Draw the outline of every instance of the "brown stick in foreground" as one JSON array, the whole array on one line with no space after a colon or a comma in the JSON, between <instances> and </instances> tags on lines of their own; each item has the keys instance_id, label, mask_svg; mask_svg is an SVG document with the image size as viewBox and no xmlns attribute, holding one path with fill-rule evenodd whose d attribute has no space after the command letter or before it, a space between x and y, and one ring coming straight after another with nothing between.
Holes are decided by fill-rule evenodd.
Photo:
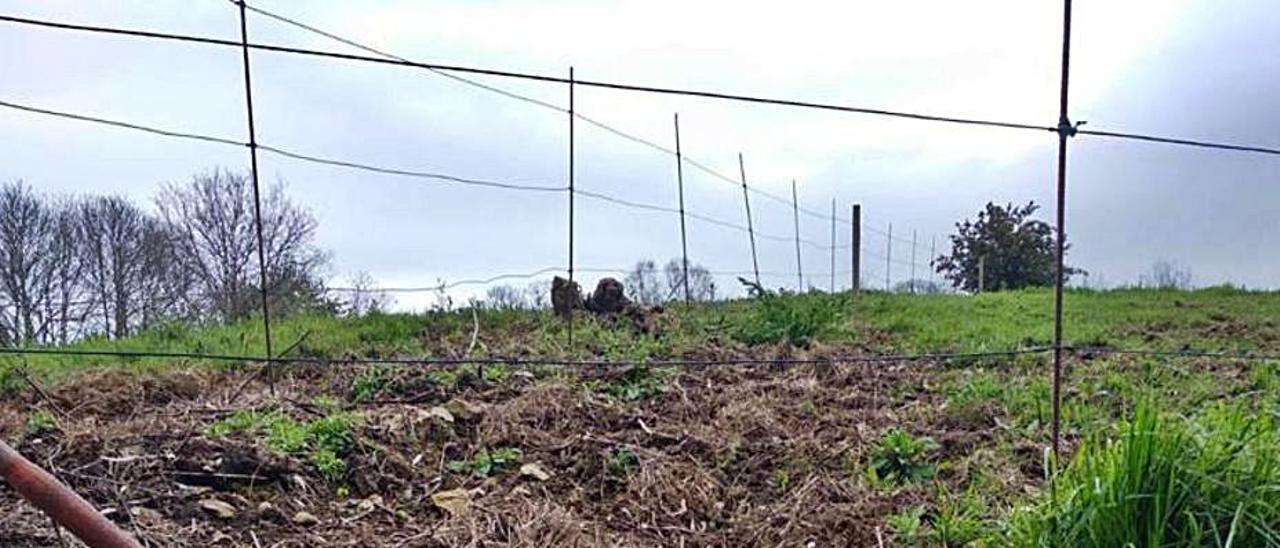
<instances>
[{"instance_id":1,"label":"brown stick in foreground","mask_svg":"<svg viewBox=\"0 0 1280 548\"><path fill-rule=\"evenodd\" d=\"M48 515L59 525L67 529L92 548L141 548L141 544L123 531L97 511L86 501L50 474L29 461L4 442L0 440L0 474L19 494Z\"/></svg>"}]
</instances>

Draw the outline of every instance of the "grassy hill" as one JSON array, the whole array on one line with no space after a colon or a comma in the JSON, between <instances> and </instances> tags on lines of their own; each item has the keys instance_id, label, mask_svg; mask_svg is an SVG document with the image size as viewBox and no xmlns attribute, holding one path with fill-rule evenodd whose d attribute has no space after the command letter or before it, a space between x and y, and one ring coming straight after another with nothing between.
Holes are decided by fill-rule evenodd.
<instances>
[{"instance_id":1,"label":"grassy hill","mask_svg":"<svg viewBox=\"0 0 1280 548\"><path fill-rule=\"evenodd\" d=\"M626 322L578 318L571 346L565 324L545 312L486 310L283 319L273 324L277 347L292 357L604 358L619 360L828 358L831 364L581 367L490 363L453 365L285 365L274 395L241 364L208 359L6 356L0 433L34 459L51 467L96 504L135 518L136 531L157 543L327 542L337 545L619 545L1016 545L1253 546L1279 541L1280 515L1270 496L1280 488L1280 436L1271 418L1280 396L1280 362L1199 357L1146 357L1082 351L1068 354L1062 419L1069 461L1056 484L1047 483L1050 398L1048 353L847 364L841 356L1004 351L1050 344L1052 292L1037 290L968 296L804 295L665 308L655 334L640 334ZM1215 288L1195 291L1070 291L1067 296L1067 340L1080 347L1280 354L1280 294ZM261 324L250 320L230 326L169 326L119 341L85 340L71 349L242 355L261 354ZM55 539L44 518L0 488L0 509L18 517L0 544L37 546ZM232 506L230 518L209 511L209 499Z\"/></svg>"}]
</instances>

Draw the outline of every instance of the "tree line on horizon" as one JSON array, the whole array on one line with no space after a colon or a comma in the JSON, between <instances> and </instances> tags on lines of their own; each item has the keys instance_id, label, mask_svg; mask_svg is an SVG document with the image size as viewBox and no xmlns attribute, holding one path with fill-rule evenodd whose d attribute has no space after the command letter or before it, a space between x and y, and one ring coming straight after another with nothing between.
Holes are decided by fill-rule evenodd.
<instances>
[{"instance_id":1,"label":"tree line on horizon","mask_svg":"<svg viewBox=\"0 0 1280 548\"><path fill-rule=\"evenodd\" d=\"M246 319L261 312L261 288L253 184L248 174L217 168L182 181L162 184L147 210L122 195L49 196L18 180L0 184L0 346L64 344L90 335L118 339L167 322L224 323ZM1033 217L1039 206L989 203L972 220L958 221L950 250L930 261L951 287L920 279L899 282L893 291L925 294L1006 290L1052 285L1055 274L1054 258L1055 240L1052 226ZM390 309L392 300L367 273L357 274L339 299L325 285L331 255L314 244L318 222L311 212L286 198L282 182L266 187L260 201L268 305L274 317L304 312L357 315ZM679 257L659 266L653 259L640 259L621 279L629 298L640 304L652 305L685 300L685 270ZM539 279L526 286L494 285L467 305L486 308L536 310L549 308L550 281ZM1137 286L1183 289L1190 286L1190 268L1166 261L1157 262ZM712 302L723 295L711 271L692 261L687 268L690 301ZM442 287L435 309L452 309L453 303ZM1068 267L1068 277L1084 271Z\"/></svg>"},{"instance_id":2,"label":"tree line on horizon","mask_svg":"<svg viewBox=\"0 0 1280 548\"><path fill-rule=\"evenodd\" d=\"M90 335L121 338L165 322L232 322L260 313L261 302L252 180L245 174L219 169L195 175L183 183L164 183L153 197L153 210L144 209L126 197L115 195L48 196L19 180L0 184L0 346L31 344L62 344ZM326 299L322 277L330 257L313 243L317 222L311 213L287 199L281 182L263 189L262 226L271 311L284 314L307 309L334 309L340 304Z\"/></svg>"}]
</instances>

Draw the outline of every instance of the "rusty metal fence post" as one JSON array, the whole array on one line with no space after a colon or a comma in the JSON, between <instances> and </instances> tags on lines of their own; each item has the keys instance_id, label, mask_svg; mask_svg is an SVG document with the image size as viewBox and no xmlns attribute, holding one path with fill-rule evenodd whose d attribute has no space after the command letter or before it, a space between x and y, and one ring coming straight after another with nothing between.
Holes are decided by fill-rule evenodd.
<instances>
[{"instance_id":1,"label":"rusty metal fence post","mask_svg":"<svg viewBox=\"0 0 1280 548\"><path fill-rule=\"evenodd\" d=\"M67 486L50 474L23 457L7 444L0 439L0 475L24 498L53 519L56 524L70 531L91 548L141 548L141 544L110 521Z\"/></svg>"}]
</instances>

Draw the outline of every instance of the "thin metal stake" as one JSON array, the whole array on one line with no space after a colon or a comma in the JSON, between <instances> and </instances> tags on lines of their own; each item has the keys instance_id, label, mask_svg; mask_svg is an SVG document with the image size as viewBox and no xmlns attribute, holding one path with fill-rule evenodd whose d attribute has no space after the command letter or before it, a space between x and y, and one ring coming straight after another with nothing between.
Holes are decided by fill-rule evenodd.
<instances>
[{"instance_id":1,"label":"thin metal stake","mask_svg":"<svg viewBox=\"0 0 1280 548\"><path fill-rule=\"evenodd\" d=\"M936 270L934 264L936 257L936 236L931 236L930 255L929 263L930 269L930 285L934 285L936 282Z\"/></svg>"},{"instance_id":2,"label":"thin metal stake","mask_svg":"<svg viewBox=\"0 0 1280 548\"><path fill-rule=\"evenodd\" d=\"M1053 422L1052 437L1055 466L1060 462L1061 397L1063 335L1063 296L1066 276L1064 263L1065 245L1065 210L1068 139L1075 134L1075 129L1068 117L1068 105L1070 46L1072 4L1071 0L1064 0L1064 14L1060 100L1060 114L1058 126L1058 141L1057 196L1056 210L1057 232L1055 255L1056 268L1054 322L1053 401Z\"/></svg>"},{"instance_id":3,"label":"thin metal stake","mask_svg":"<svg viewBox=\"0 0 1280 548\"><path fill-rule=\"evenodd\" d=\"M831 204L831 224L830 277L830 293L835 294L836 264L836 240L837 236L836 221L836 200L832 197Z\"/></svg>"},{"instance_id":4,"label":"thin metal stake","mask_svg":"<svg viewBox=\"0 0 1280 548\"><path fill-rule=\"evenodd\" d=\"M257 243L261 305L263 316L263 322L268 379L271 395L275 397L275 373L268 294L267 264L265 258L260 187L256 135L252 94L250 59L247 32L247 23L246 6L243 0L237 2L239 10L245 93L249 140L248 147L250 151L254 202L254 217Z\"/></svg>"},{"instance_id":5,"label":"thin metal stake","mask_svg":"<svg viewBox=\"0 0 1280 548\"><path fill-rule=\"evenodd\" d=\"M798 283L798 292L804 292L804 287L802 263L800 244L799 222L798 211L798 203L796 186L796 182L793 178L792 183L793 205L793 213L795 237L795 243Z\"/></svg>"},{"instance_id":6,"label":"thin metal stake","mask_svg":"<svg viewBox=\"0 0 1280 548\"><path fill-rule=\"evenodd\" d=\"M569 69L569 106L568 110L569 122L568 167L568 182L569 190L568 213L568 272L571 287L575 281L574 270L574 241L575 229L574 225L575 187L575 116L574 98L575 84L574 69L571 65ZM570 305L568 320L568 343L572 348L573 340L574 310Z\"/></svg>"},{"instance_id":7,"label":"thin metal stake","mask_svg":"<svg viewBox=\"0 0 1280 548\"><path fill-rule=\"evenodd\" d=\"M743 157L739 152L739 161L747 223L749 237L752 255L753 269L756 285L762 288L759 270L755 238L752 218L749 201L749 197Z\"/></svg>"},{"instance_id":8,"label":"thin metal stake","mask_svg":"<svg viewBox=\"0 0 1280 548\"><path fill-rule=\"evenodd\" d=\"M916 265L917 233L914 228L912 231L912 247L910 273L910 292L915 295L916 292Z\"/></svg>"},{"instance_id":9,"label":"thin metal stake","mask_svg":"<svg viewBox=\"0 0 1280 548\"><path fill-rule=\"evenodd\" d=\"M891 273L892 245L893 241L892 232L892 223L889 222L886 240L886 244L887 248L886 253L886 263L885 282L886 292L892 291L891 282Z\"/></svg>"},{"instance_id":10,"label":"thin metal stake","mask_svg":"<svg viewBox=\"0 0 1280 548\"><path fill-rule=\"evenodd\" d=\"M692 302L689 281L688 268L689 264L687 248L687 238L684 203L683 177L682 170L683 163L681 149L678 112L674 116L675 141L677 176L679 200L679 206L682 252L682 271L686 305Z\"/></svg>"},{"instance_id":11,"label":"thin metal stake","mask_svg":"<svg viewBox=\"0 0 1280 548\"><path fill-rule=\"evenodd\" d=\"M861 291L861 207L859 203L852 206L851 251L851 279L852 289L855 294Z\"/></svg>"}]
</instances>

